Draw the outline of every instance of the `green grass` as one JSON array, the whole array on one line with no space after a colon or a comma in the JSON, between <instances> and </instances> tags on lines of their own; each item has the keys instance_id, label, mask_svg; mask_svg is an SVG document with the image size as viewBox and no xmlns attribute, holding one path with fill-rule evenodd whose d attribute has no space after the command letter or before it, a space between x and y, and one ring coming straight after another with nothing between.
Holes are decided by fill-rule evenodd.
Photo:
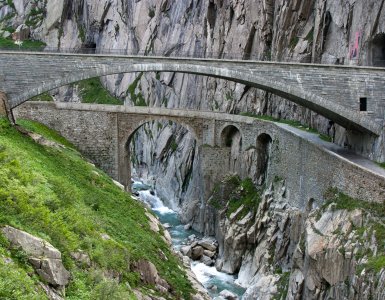
<instances>
[{"instance_id":1,"label":"green grass","mask_svg":"<svg viewBox=\"0 0 385 300\"><path fill-rule=\"evenodd\" d=\"M385 162L381 163L377 162L377 164L381 167L385 169Z\"/></svg>"},{"instance_id":2,"label":"green grass","mask_svg":"<svg viewBox=\"0 0 385 300\"><path fill-rule=\"evenodd\" d=\"M277 290L278 288L277 294L272 298L278 300L285 299L288 291L290 275L290 272L283 272L281 276L277 283Z\"/></svg>"},{"instance_id":3,"label":"green grass","mask_svg":"<svg viewBox=\"0 0 385 300\"><path fill-rule=\"evenodd\" d=\"M305 38L305 40L309 41L311 43L313 42L314 34L314 28L313 26L312 31L311 29Z\"/></svg>"},{"instance_id":4,"label":"green grass","mask_svg":"<svg viewBox=\"0 0 385 300\"><path fill-rule=\"evenodd\" d=\"M299 42L299 38L298 36L294 36L290 41L290 49L294 49L298 43Z\"/></svg>"},{"instance_id":5,"label":"green grass","mask_svg":"<svg viewBox=\"0 0 385 300\"><path fill-rule=\"evenodd\" d=\"M47 92L46 92L42 94L41 94L30 99L32 101L41 101L50 102L54 101L52 96Z\"/></svg>"},{"instance_id":6,"label":"green grass","mask_svg":"<svg viewBox=\"0 0 385 300\"><path fill-rule=\"evenodd\" d=\"M357 199L355 199L341 192L335 188L331 188L323 195L326 201L323 207L328 207L331 203L335 203L335 209L345 209L351 211L357 209L362 209L369 212L374 215L380 217L385 217L385 201L382 203L370 202L364 201Z\"/></svg>"},{"instance_id":7,"label":"green grass","mask_svg":"<svg viewBox=\"0 0 385 300\"><path fill-rule=\"evenodd\" d=\"M379 273L381 269L385 268L385 255L380 255L378 256L369 258L368 261L365 266L369 271L371 271L375 273Z\"/></svg>"},{"instance_id":8,"label":"green grass","mask_svg":"<svg viewBox=\"0 0 385 300\"><path fill-rule=\"evenodd\" d=\"M105 89L101 83L99 78L93 78L84 80L77 83L80 88L80 94L82 98L82 102L87 103L105 104L122 105L123 101L118 99L114 97Z\"/></svg>"},{"instance_id":9,"label":"green grass","mask_svg":"<svg viewBox=\"0 0 385 300\"><path fill-rule=\"evenodd\" d=\"M11 259L12 253L6 248L9 248L9 243L0 234L0 299L18 299L22 300L37 299L47 299L43 291L37 287L38 278L33 272L32 267L26 267L23 262L16 258L16 256L22 256L13 251L14 259Z\"/></svg>"},{"instance_id":10,"label":"green grass","mask_svg":"<svg viewBox=\"0 0 385 300\"><path fill-rule=\"evenodd\" d=\"M127 92L130 96L131 101L133 102L135 106L147 106L147 104L141 92L136 93L136 90L140 82L141 77L143 76L143 72L141 72L135 79L132 84L128 86Z\"/></svg>"},{"instance_id":11,"label":"green grass","mask_svg":"<svg viewBox=\"0 0 385 300\"><path fill-rule=\"evenodd\" d=\"M10 225L45 239L62 252L63 262L72 275L70 283L66 290L67 299L103 299L106 292L108 299L131 298L131 288L142 286L139 281L139 274L133 271L133 263L141 258L154 262L161 276L171 285L174 292L172 299L189 299L192 289L184 272L180 270L178 261L161 237L150 229L145 215L143 206L117 187L109 177L84 160L78 152L68 148L47 147L37 144L30 138L20 133L3 118L0 118L0 225ZM39 290L34 276L28 278L32 272L27 262L20 263L17 268L3 268L0 255L0 283L15 279L13 284L15 292L25 294L27 299L34 299L33 292ZM43 134L46 138L61 141L68 146L72 145L62 140L56 133L41 125L28 121L17 122L27 128ZM93 262L92 267L81 266L71 258L70 253L79 249L87 253ZM16 255L12 253L8 245L0 235L0 254L4 253L18 262ZM122 275L120 284L107 279L100 275L108 271ZM108 234L110 239L103 239L101 234ZM167 260L163 259L160 251L166 254Z\"/></svg>"},{"instance_id":12,"label":"green grass","mask_svg":"<svg viewBox=\"0 0 385 300\"><path fill-rule=\"evenodd\" d=\"M211 200L210 198L209 204L216 209L220 209L226 207L226 213L227 217L237 210L243 205L244 206L238 218L238 219L242 219L248 212L252 211L256 211L260 202L260 195L256 187L250 178L248 178L241 180L238 175L227 176L222 182L216 184L213 190Z\"/></svg>"},{"instance_id":13,"label":"green grass","mask_svg":"<svg viewBox=\"0 0 385 300\"><path fill-rule=\"evenodd\" d=\"M16 123L29 131L34 132L43 136L48 139L56 142L65 146L69 148L75 149L75 146L60 135L60 134L41 123L29 120L19 119Z\"/></svg>"},{"instance_id":14,"label":"green grass","mask_svg":"<svg viewBox=\"0 0 385 300\"><path fill-rule=\"evenodd\" d=\"M35 7L31 9L31 10L27 17L25 22L27 26L29 26L33 28L40 26L44 19L45 15L45 9Z\"/></svg>"},{"instance_id":15,"label":"green grass","mask_svg":"<svg viewBox=\"0 0 385 300\"><path fill-rule=\"evenodd\" d=\"M12 39L10 38L6 38L0 37L0 48L3 49L7 49L12 50L16 49L31 50L36 51L43 50L46 45L46 44L40 41L28 40L24 40L21 46L16 45Z\"/></svg>"}]
</instances>

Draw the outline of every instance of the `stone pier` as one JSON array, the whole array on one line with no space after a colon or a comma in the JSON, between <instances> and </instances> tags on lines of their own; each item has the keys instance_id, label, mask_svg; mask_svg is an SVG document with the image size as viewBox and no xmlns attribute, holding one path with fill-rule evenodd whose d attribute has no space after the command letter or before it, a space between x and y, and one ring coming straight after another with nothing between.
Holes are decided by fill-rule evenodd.
<instances>
[{"instance_id":1,"label":"stone pier","mask_svg":"<svg viewBox=\"0 0 385 300\"><path fill-rule=\"evenodd\" d=\"M0 116L2 117L6 117L10 120L12 124L15 124L15 121L11 110L9 109L7 96L4 92L0 91Z\"/></svg>"}]
</instances>

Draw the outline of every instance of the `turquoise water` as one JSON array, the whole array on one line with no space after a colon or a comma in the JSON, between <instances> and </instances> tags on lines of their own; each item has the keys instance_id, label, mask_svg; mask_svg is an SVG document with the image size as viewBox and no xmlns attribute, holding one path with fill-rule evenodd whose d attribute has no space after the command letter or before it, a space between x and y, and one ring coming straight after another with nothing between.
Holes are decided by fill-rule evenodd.
<instances>
[{"instance_id":1,"label":"turquoise water","mask_svg":"<svg viewBox=\"0 0 385 300\"><path fill-rule=\"evenodd\" d=\"M168 224L171 226L168 230L171 236L174 248L179 249L186 241L190 235L194 234L198 237L202 237L199 233L193 230L185 230L183 225L179 220L176 212L164 206L163 202L154 194L156 193L150 191L150 187L139 181L135 181L133 184L133 190L138 192L141 200L151 206L152 209L159 219L162 224ZM241 298L245 290L234 283L236 276L230 275L217 271L215 267L209 267L202 263L193 260L191 267L197 278L208 290L211 297L217 296L222 290L226 289L236 294ZM216 285L217 289L215 291L209 288Z\"/></svg>"}]
</instances>

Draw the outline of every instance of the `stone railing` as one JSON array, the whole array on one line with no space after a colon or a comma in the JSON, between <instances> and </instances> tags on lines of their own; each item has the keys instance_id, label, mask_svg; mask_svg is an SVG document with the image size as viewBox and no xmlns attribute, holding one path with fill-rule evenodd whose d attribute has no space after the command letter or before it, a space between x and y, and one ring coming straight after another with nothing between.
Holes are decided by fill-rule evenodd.
<instances>
[{"instance_id":1,"label":"stone railing","mask_svg":"<svg viewBox=\"0 0 385 300\"><path fill-rule=\"evenodd\" d=\"M11 47L0 47L0 51L33 52L61 53L94 54L118 55L137 56L148 56L167 57L204 58L223 59L246 60L272 61L270 52L260 53L233 53L201 51L194 51L182 52L177 49L161 51L155 51L131 49L119 49L97 48L84 47L78 48L63 48L39 46L33 47L28 46L28 47L23 46L17 47L16 45Z\"/></svg>"}]
</instances>

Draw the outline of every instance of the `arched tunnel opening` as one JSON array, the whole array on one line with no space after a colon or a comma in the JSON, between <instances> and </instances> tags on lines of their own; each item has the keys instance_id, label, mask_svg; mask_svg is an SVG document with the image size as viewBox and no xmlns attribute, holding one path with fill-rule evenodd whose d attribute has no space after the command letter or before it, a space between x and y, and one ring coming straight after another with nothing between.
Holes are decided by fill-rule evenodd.
<instances>
[{"instance_id":1,"label":"arched tunnel opening","mask_svg":"<svg viewBox=\"0 0 385 300\"><path fill-rule=\"evenodd\" d=\"M221 137L221 146L224 147L230 147L234 146L236 142L240 144L241 145L242 140L240 131L236 126L232 125L228 125L222 130Z\"/></svg>"},{"instance_id":2,"label":"arched tunnel opening","mask_svg":"<svg viewBox=\"0 0 385 300\"><path fill-rule=\"evenodd\" d=\"M270 135L265 133L263 133L258 136L256 144L257 156L257 181L259 185L260 185L264 184L266 180L269 163L271 148L272 139Z\"/></svg>"},{"instance_id":3,"label":"arched tunnel opening","mask_svg":"<svg viewBox=\"0 0 385 300\"><path fill-rule=\"evenodd\" d=\"M242 135L240 130L236 126L232 125L228 125L221 130L220 139L220 143L221 147L228 148L229 150L229 171L231 172L238 173L240 169L241 160L242 142Z\"/></svg>"},{"instance_id":4,"label":"arched tunnel opening","mask_svg":"<svg viewBox=\"0 0 385 300\"><path fill-rule=\"evenodd\" d=\"M370 43L370 47L371 63L372 66L381 67L385 67L385 33L379 33L374 37Z\"/></svg>"}]
</instances>

